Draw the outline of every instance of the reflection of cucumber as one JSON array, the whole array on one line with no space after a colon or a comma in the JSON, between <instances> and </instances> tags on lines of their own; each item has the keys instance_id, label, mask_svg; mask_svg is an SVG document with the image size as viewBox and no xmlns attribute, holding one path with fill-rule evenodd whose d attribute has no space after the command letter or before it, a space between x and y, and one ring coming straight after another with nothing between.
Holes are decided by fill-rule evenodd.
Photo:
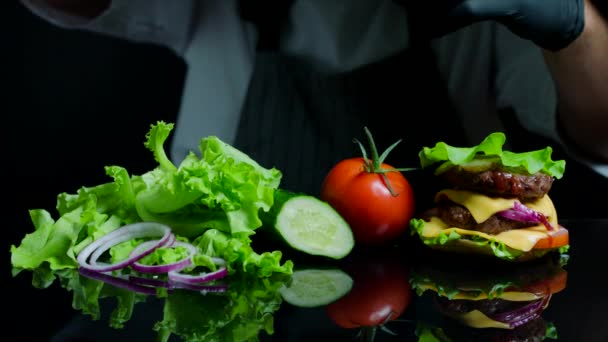
<instances>
[{"instance_id":1,"label":"reflection of cucumber","mask_svg":"<svg viewBox=\"0 0 608 342\"><path fill-rule=\"evenodd\" d=\"M302 307L315 307L330 304L345 295L351 290L353 283L353 279L346 273L338 269L330 269L313 268L309 269L294 270L291 282L287 285L280 288L279 292L285 301L295 306Z\"/></svg>"},{"instance_id":2,"label":"reflection of cucumber","mask_svg":"<svg viewBox=\"0 0 608 342\"><path fill-rule=\"evenodd\" d=\"M276 190L274 196L274 205L268 213L262 213L261 216L266 226L271 227L274 234L279 235L281 239L294 249L312 255L323 256L335 259L340 259L348 255L354 246L354 240L352 231L348 223L327 203L315 197L303 194L292 193L284 190Z\"/></svg>"}]
</instances>

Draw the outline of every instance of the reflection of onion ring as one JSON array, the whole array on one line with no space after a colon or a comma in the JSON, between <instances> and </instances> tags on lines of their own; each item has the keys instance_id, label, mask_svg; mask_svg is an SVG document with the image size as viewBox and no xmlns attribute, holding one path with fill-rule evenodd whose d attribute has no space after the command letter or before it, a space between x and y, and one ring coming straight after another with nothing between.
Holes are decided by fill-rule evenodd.
<instances>
[{"instance_id":1,"label":"reflection of onion ring","mask_svg":"<svg viewBox=\"0 0 608 342\"><path fill-rule=\"evenodd\" d=\"M552 295L547 296L543 298L529 303L517 309L507 312L496 314L490 317L494 320L509 324L511 328L515 328L519 326L523 325L534 319L539 317L541 313L546 307Z\"/></svg>"}]
</instances>

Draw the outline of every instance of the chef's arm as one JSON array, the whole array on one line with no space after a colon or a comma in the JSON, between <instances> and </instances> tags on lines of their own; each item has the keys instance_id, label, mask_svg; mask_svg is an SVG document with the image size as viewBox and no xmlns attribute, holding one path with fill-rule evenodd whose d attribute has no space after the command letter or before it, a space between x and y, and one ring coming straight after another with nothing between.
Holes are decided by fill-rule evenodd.
<instances>
[{"instance_id":1,"label":"chef's arm","mask_svg":"<svg viewBox=\"0 0 608 342\"><path fill-rule=\"evenodd\" d=\"M602 17L590 0L585 0L585 28L581 35L567 47L556 52L545 50L544 55L549 68L555 80L558 93L558 121L563 137L591 159L604 162L608 161L608 25L606 19Z\"/></svg>"}]
</instances>

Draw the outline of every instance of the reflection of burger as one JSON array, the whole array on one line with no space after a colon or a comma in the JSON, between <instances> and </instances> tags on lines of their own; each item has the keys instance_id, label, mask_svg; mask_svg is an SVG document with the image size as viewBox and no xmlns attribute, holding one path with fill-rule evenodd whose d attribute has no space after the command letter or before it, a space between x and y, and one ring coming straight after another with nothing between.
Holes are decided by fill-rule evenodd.
<instances>
[{"instance_id":1,"label":"reflection of burger","mask_svg":"<svg viewBox=\"0 0 608 342\"><path fill-rule=\"evenodd\" d=\"M501 259L522 261L539 257L553 250L565 251L568 247L569 239L568 231L559 224L555 208L548 194L554 180L563 177L565 161L553 161L551 157L552 149L548 147L541 150L523 153L503 151L505 136L501 133L492 133L477 146L467 148L453 147L441 142L432 148L425 147L419 154L422 168L434 168L434 174L446 182L447 186L435 195L436 206L410 222L412 234L417 234L424 244L432 248L460 252L493 255Z\"/></svg>"},{"instance_id":2,"label":"reflection of burger","mask_svg":"<svg viewBox=\"0 0 608 342\"><path fill-rule=\"evenodd\" d=\"M539 318L512 330L496 329L477 329L464 326L454 322L447 322L440 327L433 326L420 322L417 327L416 332L419 342L520 342L530 342L543 341L548 338L553 339L557 339L557 332L553 324Z\"/></svg>"},{"instance_id":3,"label":"reflection of burger","mask_svg":"<svg viewBox=\"0 0 608 342\"><path fill-rule=\"evenodd\" d=\"M456 341L491 341L500 336L500 341L538 341L555 334L555 327L543 319L541 314L548 306L553 295L561 291L566 287L567 273L560 264L561 259L546 256L525 264L516 265L494 265L472 264L473 260L468 260L437 258L414 267L409 281L419 296L428 296L434 303L438 312L449 319L441 327L443 332Z\"/></svg>"}]
</instances>

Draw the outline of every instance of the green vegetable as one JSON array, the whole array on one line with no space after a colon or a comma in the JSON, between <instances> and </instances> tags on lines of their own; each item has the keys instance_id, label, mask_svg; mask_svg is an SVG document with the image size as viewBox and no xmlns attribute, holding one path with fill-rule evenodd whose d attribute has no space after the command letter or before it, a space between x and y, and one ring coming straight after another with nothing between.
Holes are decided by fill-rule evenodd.
<instances>
[{"instance_id":1,"label":"green vegetable","mask_svg":"<svg viewBox=\"0 0 608 342\"><path fill-rule=\"evenodd\" d=\"M239 273L227 279L229 286L228 293L221 295L208 294L202 295L192 291L177 291L168 295L165 300L163 320L155 324L154 329L167 340L170 334L174 334L184 341L236 342L253 341L258 341L261 332L271 336L274 332L274 313L281 307L282 299L278 291L288 279L286 275L278 274L265 278L260 278L244 273Z\"/></svg>"},{"instance_id":2,"label":"green vegetable","mask_svg":"<svg viewBox=\"0 0 608 342\"><path fill-rule=\"evenodd\" d=\"M477 235L461 235L453 231L448 234L442 232L436 237L429 238L422 235L425 221L421 219L412 219L410 222L410 231L411 235L418 235L424 244L435 249L470 252L474 250L481 255L493 255L500 259L507 261L518 261L528 259L526 258L534 259L557 249L536 249L526 252L509 247L502 242L492 238L490 239ZM466 241L466 246L462 243Z\"/></svg>"},{"instance_id":3,"label":"green vegetable","mask_svg":"<svg viewBox=\"0 0 608 342\"><path fill-rule=\"evenodd\" d=\"M256 253L251 247L250 237L262 224L259 214L269 210L274 205L274 192L278 187L282 175L278 170L263 168L246 155L213 136L201 139L200 149L201 158L192 151L179 166L173 165L164 152L163 145L174 125L161 122L151 126L145 145L151 150L159 166L141 175L130 175L126 169L119 166L106 166L106 174L113 178L112 182L89 187L82 187L74 194L62 193L57 196L57 219L48 211L41 209L30 210L30 214L35 230L24 237L19 246L11 245L11 260L14 276L25 270L32 272L34 287L47 288L64 271L77 270L76 255L89 243L126 224L143 221L156 221L169 225L178 238L187 241L205 241L204 246L208 256L227 257L229 270L244 269L248 272L266 276L276 273L292 274L292 262L281 263L281 252ZM113 261L125 259L137 243L133 241L113 247L109 252ZM168 249L157 252L164 255L150 256L148 262L179 259L180 249ZM208 266L209 258L194 258L195 266Z\"/></svg>"},{"instance_id":4,"label":"green vegetable","mask_svg":"<svg viewBox=\"0 0 608 342\"><path fill-rule=\"evenodd\" d=\"M289 192L284 190L276 190L275 194L274 205L268 213L261 213L262 219L267 227L283 241L293 249L307 254L327 257L335 259L341 259L350 253L355 244L353 234L349 225L336 210L327 203L315 197L303 194Z\"/></svg>"},{"instance_id":5,"label":"green vegetable","mask_svg":"<svg viewBox=\"0 0 608 342\"><path fill-rule=\"evenodd\" d=\"M453 342L453 339L452 339L446 335L442 328L431 325L422 321L419 321L416 323L415 334L418 338L418 342Z\"/></svg>"},{"instance_id":6,"label":"green vegetable","mask_svg":"<svg viewBox=\"0 0 608 342\"><path fill-rule=\"evenodd\" d=\"M189 342L202 341L242 342L258 340L258 336L262 333L269 335L274 334L274 315L284 301L278 291L290 279L289 275L276 273L268 277L261 277L248 273L237 273L224 279L229 286L227 293L208 293L203 295L195 291L185 290L175 290L159 298L163 306L163 318L149 327L158 332L158 341L168 341L172 334L180 340ZM146 296L113 286L103 282L80 276L76 270L57 272L63 286L73 292L73 307L94 320L99 320L103 316L99 303L103 301L114 303L108 324L115 329L122 329L128 324L137 305L145 305Z\"/></svg>"},{"instance_id":7,"label":"green vegetable","mask_svg":"<svg viewBox=\"0 0 608 342\"><path fill-rule=\"evenodd\" d=\"M426 275L417 272L413 272L410 276L410 283L415 291L420 297L426 290L427 292L429 286L433 286L438 294L451 300L457 295L464 293L473 298L480 296L481 294L485 294L490 300L500 298L506 289L517 287L517 285L512 281L499 279L493 282L489 278L487 284L466 284L462 286L457 282L461 279L433 279Z\"/></svg>"},{"instance_id":8,"label":"green vegetable","mask_svg":"<svg viewBox=\"0 0 608 342\"><path fill-rule=\"evenodd\" d=\"M541 172L559 179L563 176L565 168L565 160L554 161L551 159L552 149L550 146L543 149L529 152L517 153L502 150L506 139L504 133L496 132L487 136L479 145L472 147L454 147L442 142L438 142L433 148L425 147L419 152L420 165L424 168L441 163L434 173L439 174L455 166L467 165L475 160L480 160L487 161L486 165L493 164L497 164L508 169L515 170L524 170L530 174Z\"/></svg>"},{"instance_id":9,"label":"green vegetable","mask_svg":"<svg viewBox=\"0 0 608 342\"><path fill-rule=\"evenodd\" d=\"M295 306L302 307L316 307L326 305L333 302L347 294L352 288L353 284L353 280L348 274L341 270L336 268L303 268L294 271L291 281L280 289L280 293L285 301Z\"/></svg>"}]
</instances>

